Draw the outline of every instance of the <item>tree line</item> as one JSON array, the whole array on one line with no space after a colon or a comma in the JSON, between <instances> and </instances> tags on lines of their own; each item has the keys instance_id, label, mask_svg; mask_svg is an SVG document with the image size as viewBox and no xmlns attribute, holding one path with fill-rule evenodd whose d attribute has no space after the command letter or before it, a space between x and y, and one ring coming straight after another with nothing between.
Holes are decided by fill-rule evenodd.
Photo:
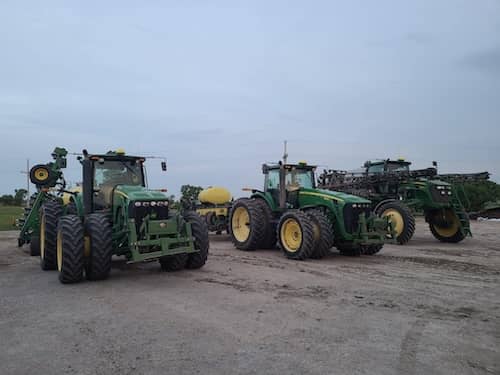
<instances>
[{"instance_id":1,"label":"tree line","mask_svg":"<svg viewBox=\"0 0 500 375\"><path fill-rule=\"evenodd\" d=\"M5 194L0 196L0 205L9 206L21 206L26 203L27 193L28 193L26 189L20 188L22 189L16 189L14 193L15 194Z\"/></svg>"}]
</instances>

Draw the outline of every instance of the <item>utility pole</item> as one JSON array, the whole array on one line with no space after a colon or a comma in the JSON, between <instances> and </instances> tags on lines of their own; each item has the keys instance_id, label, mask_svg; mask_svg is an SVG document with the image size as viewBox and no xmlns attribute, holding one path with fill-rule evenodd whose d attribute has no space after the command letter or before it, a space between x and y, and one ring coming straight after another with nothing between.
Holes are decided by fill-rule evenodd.
<instances>
[{"instance_id":1,"label":"utility pole","mask_svg":"<svg viewBox=\"0 0 500 375\"><path fill-rule=\"evenodd\" d=\"M26 188L27 192L26 199L26 207L29 207L30 193L30 164L29 157L26 162L26 171L20 171L20 173L25 174L26 174L27 182Z\"/></svg>"},{"instance_id":2,"label":"utility pole","mask_svg":"<svg viewBox=\"0 0 500 375\"><path fill-rule=\"evenodd\" d=\"M286 164L287 162L288 155L287 152L287 142L285 139L284 144L284 148L283 163Z\"/></svg>"}]
</instances>

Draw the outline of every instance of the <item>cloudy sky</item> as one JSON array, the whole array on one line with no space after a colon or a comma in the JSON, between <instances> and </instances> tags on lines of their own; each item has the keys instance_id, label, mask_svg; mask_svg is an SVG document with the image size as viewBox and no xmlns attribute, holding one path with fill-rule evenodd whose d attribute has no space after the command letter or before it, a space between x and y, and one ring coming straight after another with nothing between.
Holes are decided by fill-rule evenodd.
<instances>
[{"instance_id":1,"label":"cloudy sky","mask_svg":"<svg viewBox=\"0 0 500 375\"><path fill-rule=\"evenodd\" d=\"M84 148L96 153L122 147L129 153L168 156L168 174L161 174L158 160L149 164L150 185L177 193L181 184L223 185L239 196L241 186L262 186L261 163L279 160L282 154L282 140L288 139L290 158L340 169L356 168L369 158L402 157L414 161L415 167L426 167L438 159L441 172L489 171L500 182L500 2L496 0L384 1L201 1L0 1L0 133L1 137L0 194L25 185L25 177L20 173L29 157L32 163L48 161L53 147L62 146L75 153ZM69 181L78 181L81 174L73 155L66 175Z\"/></svg>"}]
</instances>

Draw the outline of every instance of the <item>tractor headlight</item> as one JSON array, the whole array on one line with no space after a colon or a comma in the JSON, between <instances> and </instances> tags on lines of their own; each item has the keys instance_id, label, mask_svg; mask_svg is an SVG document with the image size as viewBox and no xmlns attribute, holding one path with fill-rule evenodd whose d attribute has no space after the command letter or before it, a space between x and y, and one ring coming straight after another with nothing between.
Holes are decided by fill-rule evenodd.
<instances>
[{"instance_id":1,"label":"tractor headlight","mask_svg":"<svg viewBox=\"0 0 500 375\"><path fill-rule=\"evenodd\" d=\"M151 202L144 202L141 204L145 207L149 207L150 203Z\"/></svg>"},{"instance_id":2,"label":"tractor headlight","mask_svg":"<svg viewBox=\"0 0 500 375\"><path fill-rule=\"evenodd\" d=\"M157 205L157 202L153 201L152 202L151 200L150 205L153 207Z\"/></svg>"},{"instance_id":3,"label":"tractor headlight","mask_svg":"<svg viewBox=\"0 0 500 375\"><path fill-rule=\"evenodd\" d=\"M140 202L135 202L134 205L135 207L139 207L143 204Z\"/></svg>"}]
</instances>

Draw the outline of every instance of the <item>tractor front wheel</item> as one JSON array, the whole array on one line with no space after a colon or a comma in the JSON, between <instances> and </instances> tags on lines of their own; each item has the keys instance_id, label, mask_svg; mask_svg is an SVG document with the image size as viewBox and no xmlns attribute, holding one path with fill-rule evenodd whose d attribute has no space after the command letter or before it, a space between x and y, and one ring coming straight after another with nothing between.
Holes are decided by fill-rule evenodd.
<instances>
[{"instance_id":1,"label":"tractor front wheel","mask_svg":"<svg viewBox=\"0 0 500 375\"><path fill-rule=\"evenodd\" d=\"M431 232L435 238L442 242L453 243L457 243L463 240L465 237L461 229L460 221L454 211L450 209L446 209L442 211L436 211L435 213L427 215L429 225Z\"/></svg>"},{"instance_id":2,"label":"tractor front wheel","mask_svg":"<svg viewBox=\"0 0 500 375\"><path fill-rule=\"evenodd\" d=\"M93 213L85 217L85 249L86 261L85 270L86 278L93 281L102 280L107 278L111 270L112 250L113 252L112 241L112 230L110 221L106 215L98 213Z\"/></svg>"},{"instance_id":3,"label":"tractor front wheel","mask_svg":"<svg viewBox=\"0 0 500 375\"><path fill-rule=\"evenodd\" d=\"M197 213L192 211L187 211L189 212L184 213L184 218L186 222L190 223L191 227L192 234L194 238L194 244L195 248L198 252L189 254L187 259L186 268L191 269L197 269L202 267L206 262L208 256L209 246L208 228L204 220Z\"/></svg>"},{"instance_id":4,"label":"tractor front wheel","mask_svg":"<svg viewBox=\"0 0 500 375\"><path fill-rule=\"evenodd\" d=\"M80 282L83 278L84 262L84 233L83 226L79 217L75 215L67 215L60 218L57 233L57 268L59 272L59 281L64 284Z\"/></svg>"},{"instance_id":5,"label":"tractor front wheel","mask_svg":"<svg viewBox=\"0 0 500 375\"><path fill-rule=\"evenodd\" d=\"M277 230L277 234L279 245L286 257L296 260L303 260L311 256L315 246L313 225L309 216L303 212L299 211L289 211L282 215L279 222Z\"/></svg>"},{"instance_id":6,"label":"tractor front wheel","mask_svg":"<svg viewBox=\"0 0 500 375\"><path fill-rule=\"evenodd\" d=\"M399 245L406 244L413 236L415 229L415 219L409 208L404 204L398 201L391 201L384 204L379 208L377 210L377 214L381 217L388 217L393 229L396 233L396 239Z\"/></svg>"},{"instance_id":7,"label":"tractor front wheel","mask_svg":"<svg viewBox=\"0 0 500 375\"><path fill-rule=\"evenodd\" d=\"M184 269L187 263L188 259L188 254L176 254L178 255L173 255L161 257L159 260L160 266L162 271L170 271L168 272L177 271L183 269Z\"/></svg>"},{"instance_id":8,"label":"tractor front wheel","mask_svg":"<svg viewBox=\"0 0 500 375\"><path fill-rule=\"evenodd\" d=\"M313 231L315 243L311 258L315 259L319 259L329 254L331 248L332 248L334 240L334 236L331 222L322 210L316 209L311 209L306 212L310 218L313 224Z\"/></svg>"}]
</instances>

